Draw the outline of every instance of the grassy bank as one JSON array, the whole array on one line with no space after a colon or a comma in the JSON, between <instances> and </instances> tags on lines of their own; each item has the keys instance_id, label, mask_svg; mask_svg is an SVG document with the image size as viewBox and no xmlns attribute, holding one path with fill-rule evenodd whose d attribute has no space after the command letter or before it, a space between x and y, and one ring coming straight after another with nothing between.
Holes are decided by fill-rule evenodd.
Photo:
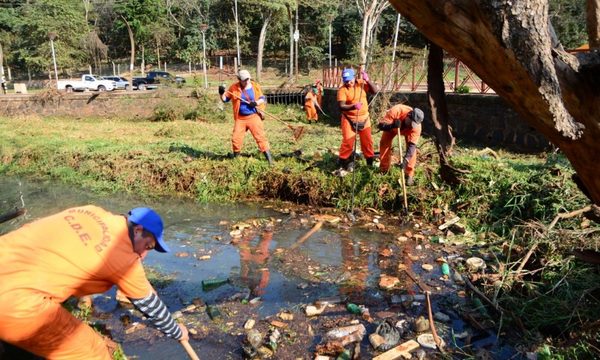
<instances>
[{"instance_id":1,"label":"grassy bank","mask_svg":"<svg viewBox=\"0 0 600 360\"><path fill-rule=\"evenodd\" d=\"M270 168L258 150L251 135L247 133L242 158L229 159L232 124L230 105L223 112L213 98L201 98L196 109L186 110L168 99L155 108L155 121L146 120L87 118L82 119L29 117L0 118L0 174L21 175L55 179L101 192L129 192L147 196L182 196L201 202L230 202L268 198L348 210L353 191L352 174L340 179L331 174L337 167L337 151L341 138L339 128L321 123L307 126L299 109L270 106L269 111L292 126L305 127L304 136L294 143L291 130L279 121L265 120L265 126L276 164ZM494 152L458 147L453 158L454 165L468 171L457 186L444 185L437 174L435 149L430 139L422 139L415 186L408 188L408 200L411 213L432 221L442 210L459 215L473 232L465 240L474 253L486 253L493 264L492 277L479 283L485 293L505 309L522 320L530 336L548 337L543 353L550 357L581 358L598 353L600 278L597 267L582 264L570 253L575 249L598 247L598 229L580 217L561 220L553 230L546 227L557 214L582 208L588 202L570 179L573 170L562 156L554 154L527 156L500 151ZM386 176L366 167L361 160L355 174L355 207L373 208L395 214L401 210L402 194L398 181L400 172L395 168ZM515 272L534 243L536 248L534 255L524 264L523 274ZM380 134L374 134L375 144L379 142Z\"/></svg>"}]
</instances>

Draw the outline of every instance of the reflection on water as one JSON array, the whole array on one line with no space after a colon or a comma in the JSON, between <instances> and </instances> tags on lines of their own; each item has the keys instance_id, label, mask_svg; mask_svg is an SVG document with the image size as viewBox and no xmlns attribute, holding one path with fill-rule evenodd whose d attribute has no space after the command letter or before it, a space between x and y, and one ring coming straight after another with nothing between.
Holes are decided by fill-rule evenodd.
<instances>
[{"instance_id":1,"label":"reflection on water","mask_svg":"<svg viewBox=\"0 0 600 360\"><path fill-rule=\"evenodd\" d=\"M269 247L273 238L273 232L270 228L263 231L260 237L258 244L254 245L251 242L253 236L244 236L238 246L240 258L240 272L241 282L250 289L250 293L252 297L260 296L264 296L266 292L266 288L269 282L270 271L266 264L269 257Z\"/></svg>"}]
</instances>

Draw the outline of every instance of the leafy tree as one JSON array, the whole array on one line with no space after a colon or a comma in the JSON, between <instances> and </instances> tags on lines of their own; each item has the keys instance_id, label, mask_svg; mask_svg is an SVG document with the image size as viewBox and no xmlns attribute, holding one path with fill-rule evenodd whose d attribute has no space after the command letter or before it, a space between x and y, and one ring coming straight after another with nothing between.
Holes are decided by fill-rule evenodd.
<instances>
[{"instance_id":1,"label":"leafy tree","mask_svg":"<svg viewBox=\"0 0 600 360\"><path fill-rule=\"evenodd\" d=\"M89 31L85 20L82 2L43 0L36 0L25 4L20 8L16 20L15 29L17 40L15 44L15 56L17 61L23 63L26 67L36 71L50 70L52 66L52 58L48 34L54 32L57 36L54 42L58 66L63 69L71 69L79 67L85 63L86 56L82 46L84 37Z\"/></svg>"},{"instance_id":2,"label":"leafy tree","mask_svg":"<svg viewBox=\"0 0 600 360\"><path fill-rule=\"evenodd\" d=\"M549 2L550 8L550 19L561 43L567 48L575 48L587 42L587 33L585 25L585 0L552 0Z\"/></svg>"}]
</instances>

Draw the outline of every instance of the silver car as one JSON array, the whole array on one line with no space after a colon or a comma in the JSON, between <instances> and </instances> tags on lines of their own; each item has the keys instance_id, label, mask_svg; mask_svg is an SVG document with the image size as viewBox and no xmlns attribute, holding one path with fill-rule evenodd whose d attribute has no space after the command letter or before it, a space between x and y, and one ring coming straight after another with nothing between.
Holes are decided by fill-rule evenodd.
<instances>
[{"instance_id":1,"label":"silver car","mask_svg":"<svg viewBox=\"0 0 600 360\"><path fill-rule=\"evenodd\" d=\"M129 82L126 78L118 76L103 76L104 79L113 81L117 84L116 85L115 89L129 90Z\"/></svg>"}]
</instances>

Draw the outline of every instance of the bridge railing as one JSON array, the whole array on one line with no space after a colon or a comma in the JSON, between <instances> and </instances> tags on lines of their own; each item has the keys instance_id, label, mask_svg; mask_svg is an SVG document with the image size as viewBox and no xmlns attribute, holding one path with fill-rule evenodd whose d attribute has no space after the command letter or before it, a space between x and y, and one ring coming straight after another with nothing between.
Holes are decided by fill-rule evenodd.
<instances>
[{"instance_id":1,"label":"bridge railing","mask_svg":"<svg viewBox=\"0 0 600 360\"><path fill-rule=\"evenodd\" d=\"M374 63L369 66L369 77L374 81L385 91L408 91L413 92L420 91L427 92L427 64L424 58L408 60L397 60L395 64L385 63ZM494 93L495 92L471 70L464 64L457 59L444 59L444 64L443 79L446 92ZM322 69L324 87L335 88L342 85L341 73L344 67L332 67Z\"/></svg>"}]
</instances>

